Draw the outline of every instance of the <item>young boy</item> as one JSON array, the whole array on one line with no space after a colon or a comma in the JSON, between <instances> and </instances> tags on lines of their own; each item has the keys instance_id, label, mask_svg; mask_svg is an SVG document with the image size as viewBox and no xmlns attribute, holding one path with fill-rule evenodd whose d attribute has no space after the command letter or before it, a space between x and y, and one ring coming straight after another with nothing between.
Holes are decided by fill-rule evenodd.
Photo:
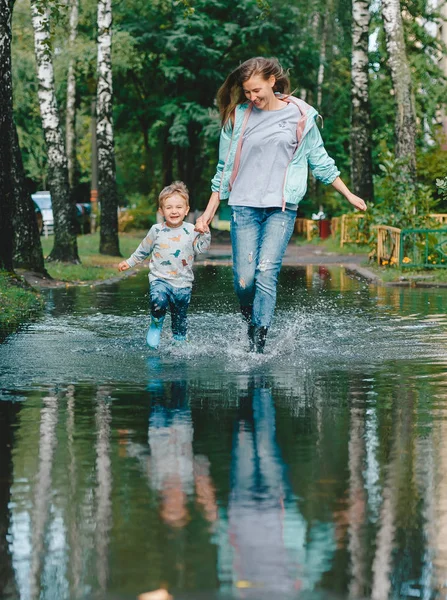
<instances>
[{"instance_id":1,"label":"young boy","mask_svg":"<svg viewBox=\"0 0 447 600\"><path fill-rule=\"evenodd\" d=\"M164 216L164 222L153 226L132 256L118 265L118 270L123 271L134 266L151 255L149 267L151 322L147 335L147 345L155 350L158 346L164 319L168 308L170 309L172 333L175 340L182 341L186 340L187 322L187 311L191 296L192 284L194 277L192 268L195 255L208 251L211 238L209 233L201 234L194 230L194 225L183 221L189 211L189 193L185 184L178 180L161 190L159 197L159 212Z\"/></svg>"}]
</instances>

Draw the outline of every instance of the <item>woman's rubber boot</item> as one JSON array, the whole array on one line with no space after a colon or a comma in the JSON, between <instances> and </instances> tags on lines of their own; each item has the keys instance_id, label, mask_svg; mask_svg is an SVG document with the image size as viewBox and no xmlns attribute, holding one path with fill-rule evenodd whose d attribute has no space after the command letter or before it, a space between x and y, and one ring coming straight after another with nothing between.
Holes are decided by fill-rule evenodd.
<instances>
[{"instance_id":1,"label":"woman's rubber boot","mask_svg":"<svg viewBox=\"0 0 447 600\"><path fill-rule=\"evenodd\" d=\"M253 308L250 304L249 306L241 306L240 309L243 317L248 327L247 332L249 344L249 352L255 352L255 326L252 322L252 312Z\"/></svg>"},{"instance_id":2,"label":"woman's rubber boot","mask_svg":"<svg viewBox=\"0 0 447 600\"><path fill-rule=\"evenodd\" d=\"M249 352L255 352L256 347L255 338L255 334L256 326L250 323L249 325L248 323L248 330L247 330L249 345Z\"/></svg>"},{"instance_id":3,"label":"woman's rubber boot","mask_svg":"<svg viewBox=\"0 0 447 600\"><path fill-rule=\"evenodd\" d=\"M147 333L146 341L148 346L153 349L157 349L159 345L162 328L163 327L164 317L159 318L151 317L151 323Z\"/></svg>"},{"instance_id":4,"label":"woman's rubber boot","mask_svg":"<svg viewBox=\"0 0 447 600\"><path fill-rule=\"evenodd\" d=\"M256 353L262 354L264 351L268 329L267 327L255 326L254 331L254 337L255 349Z\"/></svg>"}]
</instances>

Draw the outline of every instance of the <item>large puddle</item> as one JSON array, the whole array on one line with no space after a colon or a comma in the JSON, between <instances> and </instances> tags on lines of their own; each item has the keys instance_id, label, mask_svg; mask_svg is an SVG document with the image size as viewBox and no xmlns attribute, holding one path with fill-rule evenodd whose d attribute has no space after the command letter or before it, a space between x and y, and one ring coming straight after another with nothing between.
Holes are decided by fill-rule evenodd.
<instances>
[{"instance_id":1,"label":"large puddle","mask_svg":"<svg viewBox=\"0 0 447 600\"><path fill-rule=\"evenodd\" d=\"M379 288L348 277L342 268L283 268L276 319L263 356L247 354L244 327L237 313L230 268L200 266L197 274L189 320L190 341L182 348L171 344L169 326L165 326L160 352L150 352L144 345L147 322L147 276L143 273L113 286L49 290L46 314L0 345L0 596L1 600L131 599L143 592L166 586L176 599L352 599L423 598L427 600L447 598L447 291L434 289Z\"/></svg>"}]
</instances>

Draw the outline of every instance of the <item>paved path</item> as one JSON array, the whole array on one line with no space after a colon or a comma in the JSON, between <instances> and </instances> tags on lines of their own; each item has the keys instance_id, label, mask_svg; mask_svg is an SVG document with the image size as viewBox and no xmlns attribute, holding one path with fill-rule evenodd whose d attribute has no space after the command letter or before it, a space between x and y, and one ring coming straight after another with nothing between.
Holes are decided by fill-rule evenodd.
<instances>
[{"instance_id":1,"label":"paved path","mask_svg":"<svg viewBox=\"0 0 447 600\"><path fill-rule=\"evenodd\" d=\"M311 244L299 246L292 241L287 248L285 256L282 265L291 266L320 265L358 266L366 259L365 255L355 254L347 254L328 252L318 246ZM204 257L198 257L197 261L208 264L228 265L232 265L231 254L231 245L227 243L213 243L210 250Z\"/></svg>"}]
</instances>

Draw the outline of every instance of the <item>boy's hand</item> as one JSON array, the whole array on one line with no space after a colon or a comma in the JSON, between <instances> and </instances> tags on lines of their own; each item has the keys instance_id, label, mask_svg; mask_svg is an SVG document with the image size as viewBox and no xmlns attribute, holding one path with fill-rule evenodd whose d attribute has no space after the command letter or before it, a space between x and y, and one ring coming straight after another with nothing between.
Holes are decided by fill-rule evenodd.
<instances>
[{"instance_id":1,"label":"boy's hand","mask_svg":"<svg viewBox=\"0 0 447 600\"><path fill-rule=\"evenodd\" d=\"M124 271L130 268L129 264L125 260L121 262L120 262L118 266L118 270L120 271Z\"/></svg>"},{"instance_id":2,"label":"boy's hand","mask_svg":"<svg viewBox=\"0 0 447 600\"><path fill-rule=\"evenodd\" d=\"M200 233L208 233L209 231L209 227L206 221L203 217L203 216L198 218L195 224L195 231L199 232Z\"/></svg>"}]
</instances>

